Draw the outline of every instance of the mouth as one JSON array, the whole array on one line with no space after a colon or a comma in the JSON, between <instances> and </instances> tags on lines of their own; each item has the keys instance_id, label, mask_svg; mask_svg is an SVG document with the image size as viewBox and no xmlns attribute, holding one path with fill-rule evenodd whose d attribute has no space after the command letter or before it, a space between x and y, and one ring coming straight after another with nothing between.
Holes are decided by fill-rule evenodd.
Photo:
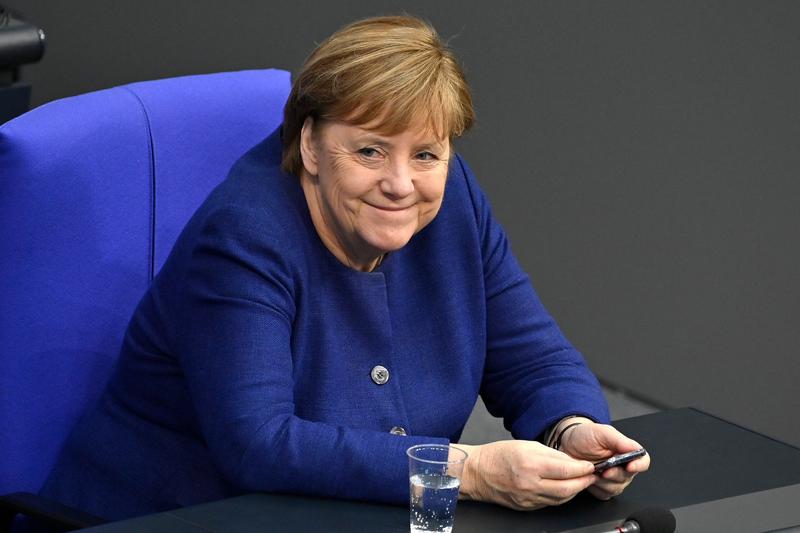
<instances>
[{"instance_id":1,"label":"mouth","mask_svg":"<svg viewBox=\"0 0 800 533\"><path fill-rule=\"evenodd\" d=\"M410 209L414 205L406 206L384 206L368 203L369 206L381 211L390 212L397 212L404 211Z\"/></svg>"}]
</instances>

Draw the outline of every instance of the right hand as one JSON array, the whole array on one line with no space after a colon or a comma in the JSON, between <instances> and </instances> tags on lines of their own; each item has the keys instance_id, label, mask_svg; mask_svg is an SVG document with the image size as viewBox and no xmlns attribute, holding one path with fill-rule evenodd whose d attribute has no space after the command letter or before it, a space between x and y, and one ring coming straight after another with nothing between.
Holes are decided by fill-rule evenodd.
<instances>
[{"instance_id":1,"label":"right hand","mask_svg":"<svg viewBox=\"0 0 800 533\"><path fill-rule=\"evenodd\" d=\"M567 455L537 442L520 440L507 440L477 446L455 445L469 454L462 474L460 495L464 498L496 503L517 510L531 510L564 503L597 481L593 464L588 461L574 459Z\"/></svg>"}]
</instances>

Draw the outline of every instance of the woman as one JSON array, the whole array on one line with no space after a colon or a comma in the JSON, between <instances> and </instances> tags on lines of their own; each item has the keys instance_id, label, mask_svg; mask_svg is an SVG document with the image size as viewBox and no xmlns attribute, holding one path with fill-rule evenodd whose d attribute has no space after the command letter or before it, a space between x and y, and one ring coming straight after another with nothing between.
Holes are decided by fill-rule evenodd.
<instances>
[{"instance_id":1,"label":"woman","mask_svg":"<svg viewBox=\"0 0 800 533\"><path fill-rule=\"evenodd\" d=\"M602 499L618 494L650 461L646 457L596 476L591 461L640 447L607 425L607 408L595 378L543 308L512 253L470 169L453 151L452 140L468 129L474 119L469 90L456 61L428 25L411 17L366 19L343 28L314 51L295 80L282 127L245 155L194 215L131 320L115 375L96 409L85 416L74 431L42 492L86 511L114 520L252 491L273 491L403 503L408 499L406 448L417 443L457 441L480 391L492 413L502 416L517 440L469 447L461 495L524 510L564 502L586 488Z\"/></svg>"}]
</instances>

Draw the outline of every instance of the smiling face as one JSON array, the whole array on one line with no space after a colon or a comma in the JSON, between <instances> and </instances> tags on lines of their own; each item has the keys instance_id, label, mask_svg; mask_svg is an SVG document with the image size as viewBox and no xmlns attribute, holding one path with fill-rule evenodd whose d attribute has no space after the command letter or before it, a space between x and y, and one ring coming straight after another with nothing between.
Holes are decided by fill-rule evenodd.
<instances>
[{"instance_id":1,"label":"smiling face","mask_svg":"<svg viewBox=\"0 0 800 533\"><path fill-rule=\"evenodd\" d=\"M408 243L411 237L434 219L442 203L450 153L450 139L441 139L425 127L412 127L400 133L386 135L369 129L369 125L357 126L341 121L314 121L309 118L304 124L301 135L301 154L304 168L301 174L301 182L314 225L323 243L341 262L357 270L371 270L382 254L400 249Z\"/></svg>"}]
</instances>

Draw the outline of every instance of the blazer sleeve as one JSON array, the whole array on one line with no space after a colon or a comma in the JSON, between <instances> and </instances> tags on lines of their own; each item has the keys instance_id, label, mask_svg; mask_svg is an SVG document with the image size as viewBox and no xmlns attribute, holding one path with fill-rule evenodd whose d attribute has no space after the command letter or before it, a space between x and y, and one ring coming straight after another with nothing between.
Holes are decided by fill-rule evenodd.
<instances>
[{"instance_id":1,"label":"blazer sleeve","mask_svg":"<svg viewBox=\"0 0 800 533\"><path fill-rule=\"evenodd\" d=\"M481 394L490 413L504 418L504 424L514 437L531 440L539 438L553 424L569 414L582 415L605 424L609 419L607 405L598 382L581 355L567 340L538 297L529 279L514 257L504 231L492 214L488 200L478 186L475 176L460 157L458 161L465 177L475 212L483 262L486 305L487 356L481 387Z\"/></svg>"},{"instance_id":2,"label":"blazer sleeve","mask_svg":"<svg viewBox=\"0 0 800 533\"><path fill-rule=\"evenodd\" d=\"M398 503L408 502L408 464L405 450L410 446L424 442L448 443L447 439L403 436L344 427L301 419L295 415L291 342L297 282L285 254L265 233L263 215L228 206L206 217L188 264L171 335L186 378L201 429L215 459L227 478L241 490L282 492Z\"/></svg>"}]
</instances>

